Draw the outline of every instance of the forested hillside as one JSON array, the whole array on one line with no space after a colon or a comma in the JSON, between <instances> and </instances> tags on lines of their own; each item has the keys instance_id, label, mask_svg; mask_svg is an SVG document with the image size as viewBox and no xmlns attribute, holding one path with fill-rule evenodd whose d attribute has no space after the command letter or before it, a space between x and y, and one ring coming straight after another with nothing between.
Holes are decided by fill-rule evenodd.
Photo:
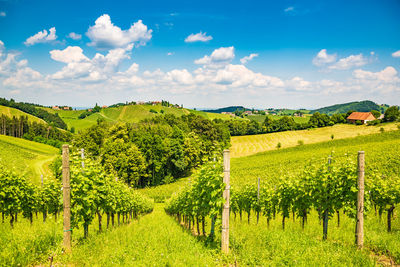
<instances>
[{"instance_id":1,"label":"forested hillside","mask_svg":"<svg viewBox=\"0 0 400 267\"><path fill-rule=\"evenodd\" d=\"M368 101L351 102L342 104L339 104L312 110L312 114L317 112L326 114L330 115L342 113L346 113L349 111L368 112L372 110L376 110L382 113L386 110L388 106L383 105L379 105L374 102L370 101L366 100Z\"/></svg>"}]
</instances>

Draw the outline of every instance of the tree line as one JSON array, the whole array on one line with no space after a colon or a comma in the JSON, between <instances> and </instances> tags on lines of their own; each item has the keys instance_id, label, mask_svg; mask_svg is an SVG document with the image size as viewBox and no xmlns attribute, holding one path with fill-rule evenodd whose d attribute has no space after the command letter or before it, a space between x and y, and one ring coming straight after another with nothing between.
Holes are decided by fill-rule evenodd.
<instances>
[{"instance_id":1,"label":"tree line","mask_svg":"<svg viewBox=\"0 0 400 267\"><path fill-rule=\"evenodd\" d=\"M346 113L340 114L334 114L331 116L317 112L313 113L308 122L304 123L297 123L292 116L284 116L278 119L274 119L271 115L266 117L262 124L252 120L226 120L228 121L216 120L225 124L228 128L231 136L251 135L285 131L300 130L324 127L347 122L346 118L355 111L351 110ZM397 106L392 106L385 111L383 119L369 122L368 125L376 125L383 122L397 121L400 117L400 113ZM377 119L382 114L378 111L372 109L371 112ZM358 124L363 124L360 120Z\"/></svg>"},{"instance_id":2,"label":"tree line","mask_svg":"<svg viewBox=\"0 0 400 267\"><path fill-rule=\"evenodd\" d=\"M136 123L125 123L109 124L100 120L97 125L91 127L76 135L73 144L76 149L84 148L88 155L100 162L108 173L116 175L129 185L136 187L144 187L169 183L181 177L187 176L194 169L215 156L214 154L220 152L230 144L230 133L223 123L209 120L197 115L191 114L178 117L170 114L162 115Z\"/></svg>"},{"instance_id":3,"label":"tree line","mask_svg":"<svg viewBox=\"0 0 400 267\"><path fill-rule=\"evenodd\" d=\"M42 119L51 125L63 129L67 130L67 126L65 122L61 119L57 113L53 114L43 109L38 105L29 103L17 102L16 101L12 99L8 100L4 98L0 98L0 105L14 108L20 110L24 112Z\"/></svg>"},{"instance_id":4,"label":"tree line","mask_svg":"<svg viewBox=\"0 0 400 267\"><path fill-rule=\"evenodd\" d=\"M0 120L0 134L19 138L23 138L29 140L47 144L60 148L63 142L69 142L72 138L72 134L67 131L61 130L53 126L42 123L28 121L28 116L11 117L11 118L1 113Z\"/></svg>"}]
</instances>

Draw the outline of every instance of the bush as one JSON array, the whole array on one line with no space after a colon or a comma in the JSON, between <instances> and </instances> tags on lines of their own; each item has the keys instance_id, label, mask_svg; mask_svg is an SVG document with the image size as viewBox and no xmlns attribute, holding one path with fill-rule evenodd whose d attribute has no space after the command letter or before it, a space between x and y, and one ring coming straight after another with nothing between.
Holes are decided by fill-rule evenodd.
<instances>
[{"instance_id":1,"label":"bush","mask_svg":"<svg viewBox=\"0 0 400 267\"><path fill-rule=\"evenodd\" d=\"M299 146L304 145L304 141L302 140L298 140L298 144Z\"/></svg>"},{"instance_id":2,"label":"bush","mask_svg":"<svg viewBox=\"0 0 400 267\"><path fill-rule=\"evenodd\" d=\"M156 110L152 109L150 109L150 112L153 113L158 113Z\"/></svg>"},{"instance_id":3,"label":"bush","mask_svg":"<svg viewBox=\"0 0 400 267\"><path fill-rule=\"evenodd\" d=\"M278 149L282 148L281 147L281 143L279 141L276 147Z\"/></svg>"},{"instance_id":4,"label":"bush","mask_svg":"<svg viewBox=\"0 0 400 267\"><path fill-rule=\"evenodd\" d=\"M363 125L363 122L361 120L357 120L355 124L358 125Z\"/></svg>"}]
</instances>

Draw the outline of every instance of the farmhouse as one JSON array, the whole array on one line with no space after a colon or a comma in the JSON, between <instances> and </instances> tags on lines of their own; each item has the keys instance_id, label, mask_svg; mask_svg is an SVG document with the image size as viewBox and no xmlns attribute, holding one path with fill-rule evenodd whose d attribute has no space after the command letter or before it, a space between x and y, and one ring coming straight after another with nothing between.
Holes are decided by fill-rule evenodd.
<instances>
[{"instance_id":1,"label":"farmhouse","mask_svg":"<svg viewBox=\"0 0 400 267\"><path fill-rule=\"evenodd\" d=\"M360 121L364 124L370 121L376 120L376 119L371 112L353 112L347 117L347 121L350 123L357 123L355 122Z\"/></svg>"}]
</instances>

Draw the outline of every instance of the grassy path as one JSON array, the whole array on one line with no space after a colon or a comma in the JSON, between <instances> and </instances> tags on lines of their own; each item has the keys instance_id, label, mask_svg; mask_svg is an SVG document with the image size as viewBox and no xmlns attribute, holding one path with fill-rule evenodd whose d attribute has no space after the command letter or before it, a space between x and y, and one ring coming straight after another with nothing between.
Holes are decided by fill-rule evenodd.
<instances>
[{"instance_id":1,"label":"grassy path","mask_svg":"<svg viewBox=\"0 0 400 267\"><path fill-rule=\"evenodd\" d=\"M177 224L174 220L164 212L163 205L157 203L153 212L128 225L121 226L114 230L103 234L93 235L85 242L73 248L73 252L70 256L56 257L55 261L62 261L59 263L75 266L181 266L215 266L221 265L219 254L213 250L206 248L203 244Z\"/></svg>"}]
</instances>

